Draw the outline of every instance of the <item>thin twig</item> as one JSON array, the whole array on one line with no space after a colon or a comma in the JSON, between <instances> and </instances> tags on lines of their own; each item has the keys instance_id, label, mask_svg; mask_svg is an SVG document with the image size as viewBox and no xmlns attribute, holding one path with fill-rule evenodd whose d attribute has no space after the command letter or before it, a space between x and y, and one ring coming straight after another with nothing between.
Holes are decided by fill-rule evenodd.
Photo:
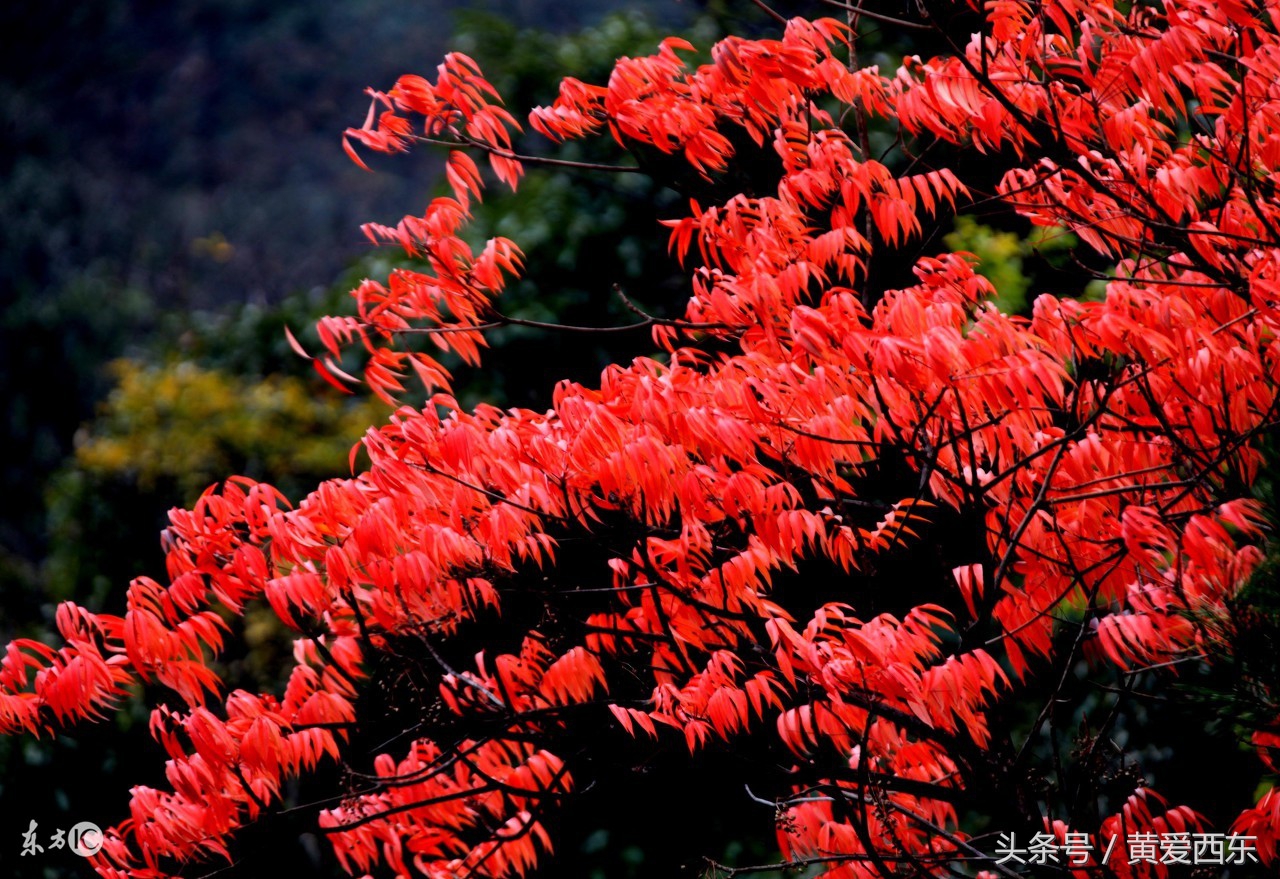
<instances>
[{"instance_id":1,"label":"thin twig","mask_svg":"<svg viewBox=\"0 0 1280 879\"><path fill-rule=\"evenodd\" d=\"M416 142L455 148L464 147L475 147L499 157L524 163L563 167L579 170L612 172L617 173L645 173L639 166L625 166L567 160L521 154L470 138L464 137L456 141L430 137L423 135L413 135L409 137Z\"/></svg>"}]
</instances>

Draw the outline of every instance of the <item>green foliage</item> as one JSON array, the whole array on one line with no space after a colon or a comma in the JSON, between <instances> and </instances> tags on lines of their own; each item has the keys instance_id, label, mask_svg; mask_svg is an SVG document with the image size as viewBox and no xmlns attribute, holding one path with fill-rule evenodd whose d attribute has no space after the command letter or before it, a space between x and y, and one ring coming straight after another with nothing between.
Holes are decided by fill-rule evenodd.
<instances>
[{"instance_id":1,"label":"green foliage","mask_svg":"<svg viewBox=\"0 0 1280 879\"><path fill-rule=\"evenodd\" d=\"M977 271L991 281L997 292L995 302L1002 311L1012 314L1025 312L1029 306L1028 295L1036 276L1031 264L1034 256L1052 268L1059 268L1079 243L1076 236L1065 230L1037 226L1025 237L981 223L972 216L960 215L955 218L953 231L943 237L947 249L970 251L980 259Z\"/></svg>"}]
</instances>

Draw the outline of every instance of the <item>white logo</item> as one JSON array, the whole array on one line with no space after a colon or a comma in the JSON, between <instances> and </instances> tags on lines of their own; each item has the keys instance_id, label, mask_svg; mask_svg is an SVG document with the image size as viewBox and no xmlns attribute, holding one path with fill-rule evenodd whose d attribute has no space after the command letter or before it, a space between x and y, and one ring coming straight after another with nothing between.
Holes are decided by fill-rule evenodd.
<instances>
[{"instance_id":1,"label":"white logo","mask_svg":"<svg viewBox=\"0 0 1280 879\"><path fill-rule=\"evenodd\" d=\"M79 822L69 831L67 839L69 847L74 853L83 857L90 857L98 853L103 844L103 837L102 832L98 826L91 822Z\"/></svg>"}]
</instances>

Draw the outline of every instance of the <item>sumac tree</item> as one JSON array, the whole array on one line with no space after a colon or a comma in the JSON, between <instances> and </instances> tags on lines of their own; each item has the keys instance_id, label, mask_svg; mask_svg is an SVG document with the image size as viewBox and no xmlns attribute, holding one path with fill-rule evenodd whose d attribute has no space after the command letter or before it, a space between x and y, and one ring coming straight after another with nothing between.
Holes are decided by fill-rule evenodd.
<instances>
[{"instance_id":1,"label":"sumac tree","mask_svg":"<svg viewBox=\"0 0 1280 879\"><path fill-rule=\"evenodd\" d=\"M1240 622L1236 597L1263 556L1264 512L1250 495L1280 403L1280 7L1273 2L1004 0L955 9L927 0L903 22L850 5L841 19L779 21L776 39L725 38L696 66L688 43L668 38L653 56L621 59L604 86L569 79L528 124L555 141L609 136L618 144L616 163L577 163L582 174L663 174L693 196L665 231L692 284L684 313L663 318L633 306L660 353L605 369L596 388L562 382L549 412L459 407L429 345L478 363L488 329L508 325L499 294L523 264L517 243L499 238L473 249L462 234L486 173L514 188L533 159L514 152L521 127L469 57L448 55L433 79L407 75L374 99L367 123L345 135L351 155L443 143L452 193L394 227L369 225L371 239L400 246L427 265L357 287L354 313L322 320L315 368L341 388L358 380L391 401L416 377L433 396L366 434L367 470L323 483L294 506L270 486L234 478L170 518L167 583L135 579L123 616L60 607L61 648L16 640L0 668L0 722L9 732L39 734L103 716L139 683L170 694L153 710L151 732L168 753L165 790L140 787L94 863L103 877L197 873L228 853L237 831L281 808L282 789L321 764L345 764L346 780L318 810L317 826L350 873L508 878L554 862L561 816L596 785L627 784L618 763L660 771L673 742L696 762L735 753L758 821L739 834L776 833L779 862L836 876L1164 876L1191 869L1132 856L1132 833L1230 832L1253 837L1261 864L1276 864L1280 792L1262 783L1280 747L1275 682L1254 681L1253 775L1229 803L1175 802L1150 787L1138 755L1117 751L1112 733L1129 707L1180 670L1231 658ZM1040 295L1026 317L1000 313L968 253L916 255L952 214L999 205L1040 226L1071 230L1109 277L1101 302ZM223 692L217 661L238 616L263 603L297 634L294 666L283 693ZM857 66L858 25L925 31L943 53L887 71ZM1040 833L1087 850L1077 859L1033 866L996 857L995 832ZM670 799L698 803L703 793L678 771L664 781ZM892 156L871 154L872 133L894 137ZM693 866L729 876L756 867Z\"/></svg>"}]
</instances>

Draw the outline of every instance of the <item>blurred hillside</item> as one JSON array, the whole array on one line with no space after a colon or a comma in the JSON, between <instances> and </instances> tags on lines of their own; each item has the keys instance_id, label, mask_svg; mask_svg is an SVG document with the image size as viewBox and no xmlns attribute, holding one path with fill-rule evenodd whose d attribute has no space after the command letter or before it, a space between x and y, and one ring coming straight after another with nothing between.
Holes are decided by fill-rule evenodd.
<instances>
[{"instance_id":1,"label":"blurred hillside","mask_svg":"<svg viewBox=\"0 0 1280 879\"><path fill-rule=\"evenodd\" d=\"M157 348L179 353L188 342L175 315L207 314L210 325L246 308L270 308L299 293L317 299L368 246L358 227L368 220L391 221L423 209L439 166L436 157L377 162L375 175L357 169L338 147L341 130L364 119L367 86L386 87L403 71L430 72L449 44L456 11L484 9L517 26L569 31L623 4L514 0L459 4L450 0L311 2L296 0L99 0L90 4L51 0L0 4L0 398L7 453L0 465L0 587L21 576L44 551L43 484L71 449L72 436L110 389L109 361L123 354L152 357ZM631 7L651 6L663 26L679 19L682 9L671 3L631 3Z\"/></svg>"}]
</instances>

